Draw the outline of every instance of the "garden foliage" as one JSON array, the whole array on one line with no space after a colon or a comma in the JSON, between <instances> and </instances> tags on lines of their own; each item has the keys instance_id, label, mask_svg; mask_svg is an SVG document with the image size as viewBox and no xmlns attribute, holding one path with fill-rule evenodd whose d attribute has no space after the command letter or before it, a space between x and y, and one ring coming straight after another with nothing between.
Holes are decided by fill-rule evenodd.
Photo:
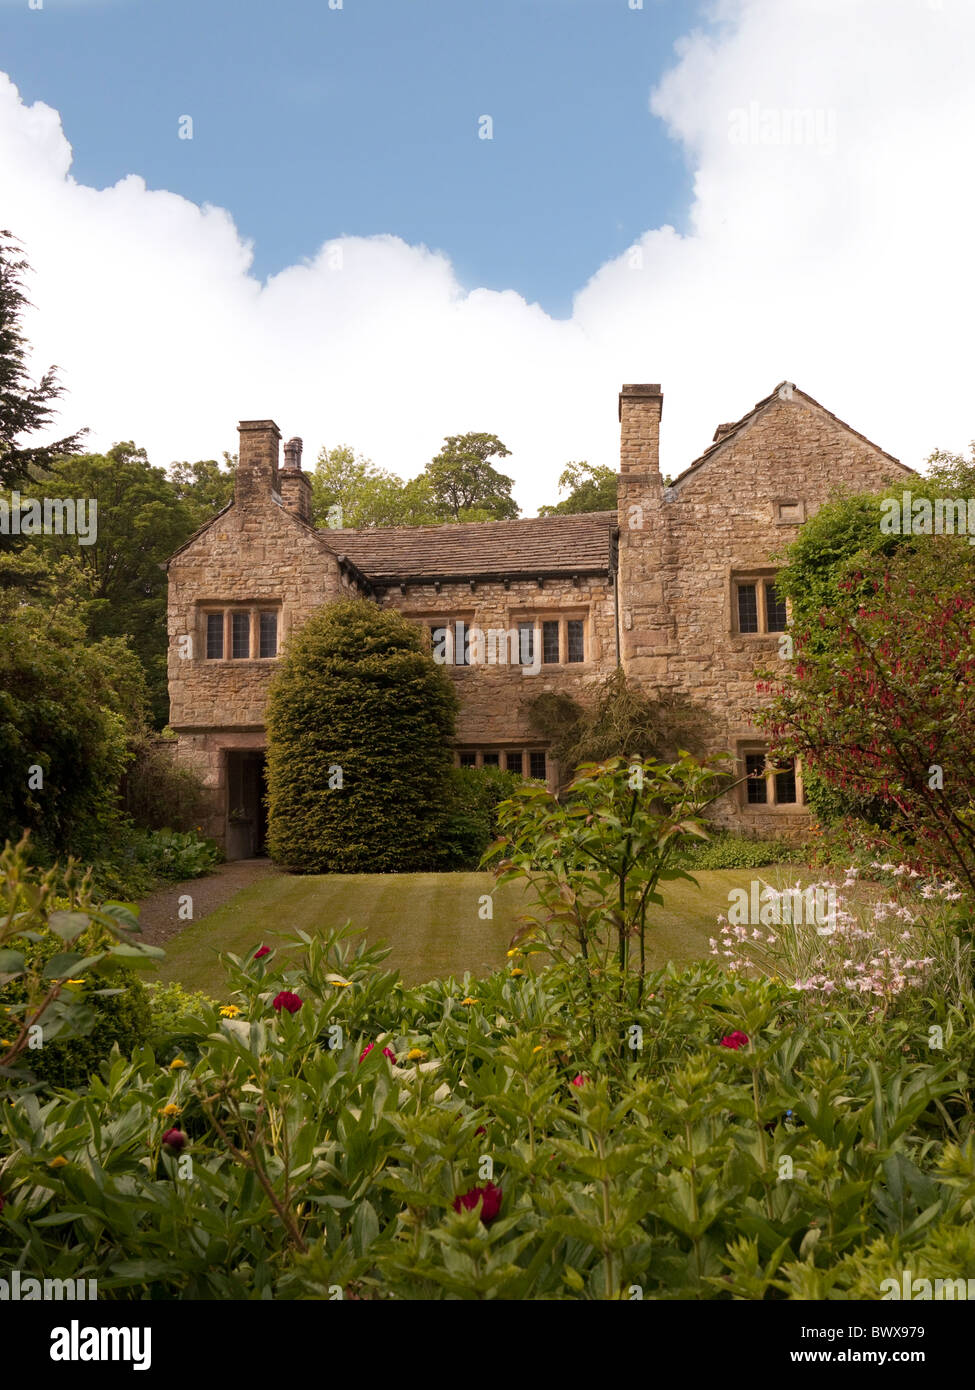
<instances>
[{"instance_id":1,"label":"garden foliage","mask_svg":"<svg viewBox=\"0 0 975 1390\"><path fill-rule=\"evenodd\" d=\"M148 1036L149 1024L148 1000L140 983L131 977L131 969L151 963L163 953L139 940L137 916L122 903L95 903L88 875L81 876L76 869L42 871L28 864L26 838L16 847L6 846L0 856L0 1081L32 1083L39 1078L72 1087L83 1084L93 1068L117 1042L129 1050Z\"/></svg>"},{"instance_id":2,"label":"garden foliage","mask_svg":"<svg viewBox=\"0 0 975 1390\"><path fill-rule=\"evenodd\" d=\"M884 1030L853 1024L826 1002L814 1028L803 1024L798 995L783 984L735 980L711 965L655 973L641 1005L618 1002L618 980L568 960L536 975L523 955L486 981L439 981L406 990L371 951L335 931L327 940L303 936L279 951L228 961L226 1002L173 1021L194 1050L170 1057L145 1047L106 1059L87 1092L26 1097L0 1110L0 1259L30 1275L98 1279L99 1296L112 1298L611 1299L879 1299L882 1281L908 1267L917 1276L975 1277L975 1148L968 1081L975 1056L972 1007L936 998L892 1016ZM598 1001L596 1037L579 1030L581 975L587 969ZM929 1048L928 1018L944 1025L944 1049Z\"/></svg>"},{"instance_id":3,"label":"garden foliage","mask_svg":"<svg viewBox=\"0 0 975 1390\"><path fill-rule=\"evenodd\" d=\"M808 627L794 628L795 662L786 672L766 673L765 685L774 698L757 718L772 734L777 750L797 756L826 783L865 802L882 804L898 858L905 844L916 861L960 882L970 894L975 888L975 706L970 698L975 661L971 622L975 604L975 551L952 536L931 536L923 546L871 564L839 581L837 599Z\"/></svg>"}]
</instances>

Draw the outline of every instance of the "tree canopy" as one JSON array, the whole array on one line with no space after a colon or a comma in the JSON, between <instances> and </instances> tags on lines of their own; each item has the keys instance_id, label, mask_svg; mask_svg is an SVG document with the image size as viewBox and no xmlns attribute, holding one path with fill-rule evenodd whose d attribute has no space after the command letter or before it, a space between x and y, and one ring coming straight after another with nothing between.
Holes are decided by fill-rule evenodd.
<instances>
[{"instance_id":1,"label":"tree canopy","mask_svg":"<svg viewBox=\"0 0 975 1390\"><path fill-rule=\"evenodd\" d=\"M311 479L313 520L317 526L358 528L420 525L516 518L520 510L511 495L512 479L494 469L489 460L510 453L495 435L474 433L445 438L444 447L419 475L407 480L379 467L347 445L322 450Z\"/></svg>"},{"instance_id":2,"label":"tree canopy","mask_svg":"<svg viewBox=\"0 0 975 1390\"><path fill-rule=\"evenodd\" d=\"M313 520L317 526L358 528L432 524L443 520L424 475L406 482L396 475L380 468L346 444L321 451L311 479Z\"/></svg>"},{"instance_id":3,"label":"tree canopy","mask_svg":"<svg viewBox=\"0 0 975 1390\"><path fill-rule=\"evenodd\" d=\"M237 462L237 456L224 451L223 466L215 460L202 460L191 463L183 461L170 465L169 474L175 497L186 504L198 527L203 525L231 501L234 495L234 473Z\"/></svg>"},{"instance_id":4,"label":"tree canopy","mask_svg":"<svg viewBox=\"0 0 975 1390\"><path fill-rule=\"evenodd\" d=\"M424 475L429 481L433 498L447 520L464 521L516 519L521 510L511 495L513 479L495 469L489 460L510 456L510 451L494 434L468 433L444 438L444 447L426 467Z\"/></svg>"},{"instance_id":5,"label":"tree canopy","mask_svg":"<svg viewBox=\"0 0 975 1390\"><path fill-rule=\"evenodd\" d=\"M130 441L116 444L104 454L84 454L59 461L47 474L46 487L57 487L59 495L94 499L97 503L97 537L93 544L79 545L75 535L45 536L33 542L35 549L55 560L61 557L76 567L83 583L84 617L91 639L127 636L145 669L151 693L155 721L162 725L168 716L166 669L167 625L167 576L161 565L198 527L203 508L186 497L181 499L164 469L149 464L145 451Z\"/></svg>"},{"instance_id":6,"label":"tree canopy","mask_svg":"<svg viewBox=\"0 0 975 1390\"><path fill-rule=\"evenodd\" d=\"M537 513L541 516L577 514L605 510L615 510L617 506L617 472L606 465L592 465L585 461L568 463L559 477L558 484L560 493L568 491L569 495L557 504L540 506Z\"/></svg>"}]
</instances>

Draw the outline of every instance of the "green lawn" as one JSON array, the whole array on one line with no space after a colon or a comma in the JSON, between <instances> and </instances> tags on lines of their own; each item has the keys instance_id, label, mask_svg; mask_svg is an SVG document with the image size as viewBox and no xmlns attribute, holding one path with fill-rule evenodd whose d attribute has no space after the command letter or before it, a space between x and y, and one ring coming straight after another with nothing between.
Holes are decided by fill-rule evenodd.
<instances>
[{"instance_id":1,"label":"green lawn","mask_svg":"<svg viewBox=\"0 0 975 1390\"><path fill-rule=\"evenodd\" d=\"M489 973L504 964L507 945L528 902L521 884L496 885L487 873L421 874L389 875L268 876L240 892L225 905L169 941L157 977L220 996L223 977L216 953L225 949L242 955L300 928L311 933L352 920L373 944L383 940L394 948L388 962L411 984L439 976ZM795 866L781 868L702 871L697 875L700 887L683 882L666 885L664 907L652 909L648 946L651 966L706 957L717 914L727 911L729 889L746 886L757 876L778 885L796 881ZM493 919L483 921L478 914L482 896L493 893Z\"/></svg>"}]
</instances>

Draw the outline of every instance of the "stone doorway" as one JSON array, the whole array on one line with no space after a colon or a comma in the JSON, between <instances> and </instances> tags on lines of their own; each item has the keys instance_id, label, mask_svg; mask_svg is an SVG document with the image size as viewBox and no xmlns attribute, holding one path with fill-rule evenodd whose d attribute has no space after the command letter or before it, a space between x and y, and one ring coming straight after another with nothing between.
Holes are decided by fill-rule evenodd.
<instances>
[{"instance_id":1,"label":"stone doorway","mask_svg":"<svg viewBox=\"0 0 975 1390\"><path fill-rule=\"evenodd\" d=\"M227 860L248 859L266 854L267 830L266 787L266 756L264 750L226 750L227 823L225 852Z\"/></svg>"}]
</instances>

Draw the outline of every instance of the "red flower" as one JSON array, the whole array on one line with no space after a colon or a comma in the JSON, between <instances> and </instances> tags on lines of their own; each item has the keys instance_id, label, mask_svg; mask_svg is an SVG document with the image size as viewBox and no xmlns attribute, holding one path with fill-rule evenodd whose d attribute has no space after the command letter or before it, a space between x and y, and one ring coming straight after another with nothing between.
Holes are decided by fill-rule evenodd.
<instances>
[{"instance_id":1,"label":"red flower","mask_svg":"<svg viewBox=\"0 0 975 1390\"><path fill-rule=\"evenodd\" d=\"M479 1125L474 1133L474 1137L477 1137L479 1135L486 1135L487 1131L484 1125Z\"/></svg>"},{"instance_id":2,"label":"red flower","mask_svg":"<svg viewBox=\"0 0 975 1390\"><path fill-rule=\"evenodd\" d=\"M275 1009L279 1014L283 1008L293 1015L302 1007L303 1002L301 998L292 992L286 991L281 991L272 1002Z\"/></svg>"},{"instance_id":3,"label":"red flower","mask_svg":"<svg viewBox=\"0 0 975 1390\"><path fill-rule=\"evenodd\" d=\"M473 1210L482 1202L480 1218L485 1225L489 1224L499 1215L503 1194L502 1189L490 1182L482 1187L475 1186L465 1193L456 1197L453 1202L453 1209L459 1212L464 1209Z\"/></svg>"},{"instance_id":4,"label":"red flower","mask_svg":"<svg viewBox=\"0 0 975 1390\"><path fill-rule=\"evenodd\" d=\"M576 1087L581 1087L587 1083L589 1078L583 1074L578 1074L572 1079L571 1084Z\"/></svg>"},{"instance_id":5,"label":"red flower","mask_svg":"<svg viewBox=\"0 0 975 1390\"><path fill-rule=\"evenodd\" d=\"M263 945L254 953L254 959L260 959L269 954L271 948Z\"/></svg>"},{"instance_id":6,"label":"red flower","mask_svg":"<svg viewBox=\"0 0 975 1390\"><path fill-rule=\"evenodd\" d=\"M372 1051L376 1044L370 1042L359 1056L360 1064L366 1056ZM392 1062L395 1063L396 1059L395 1053L391 1051L388 1047L383 1047L383 1055Z\"/></svg>"},{"instance_id":7,"label":"red flower","mask_svg":"<svg viewBox=\"0 0 975 1390\"><path fill-rule=\"evenodd\" d=\"M185 1146L187 1138L184 1132L177 1128L172 1128L165 1133L162 1138L163 1143L169 1151L176 1154L180 1153Z\"/></svg>"},{"instance_id":8,"label":"red flower","mask_svg":"<svg viewBox=\"0 0 975 1390\"><path fill-rule=\"evenodd\" d=\"M735 1031L721 1039L721 1046L736 1050L749 1045L749 1039L747 1035L740 1031Z\"/></svg>"}]
</instances>

